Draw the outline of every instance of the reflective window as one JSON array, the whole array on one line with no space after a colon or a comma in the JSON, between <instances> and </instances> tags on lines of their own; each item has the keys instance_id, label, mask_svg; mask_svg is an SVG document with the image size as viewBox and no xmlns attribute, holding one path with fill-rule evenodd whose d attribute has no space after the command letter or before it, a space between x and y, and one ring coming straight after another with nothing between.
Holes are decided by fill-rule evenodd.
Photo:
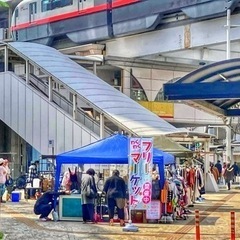
<instances>
[{"instance_id":1,"label":"reflective window","mask_svg":"<svg viewBox=\"0 0 240 240\"><path fill-rule=\"evenodd\" d=\"M29 13L32 14L36 14L37 12L37 6L36 2L32 2L34 3L30 3L29 6Z\"/></svg>"},{"instance_id":2,"label":"reflective window","mask_svg":"<svg viewBox=\"0 0 240 240\"><path fill-rule=\"evenodd\" d=\"M48 11L63 7L68 6L73 4L73 0L42 0L41 5L42 12Z\"/></svg>"},{"instance_id":3,"label":"reflective window","mask_svg":"<svg viewBox=\"0 0 240 240\"><path fill-rule=\"evenodd\" d=\"M130 96L133 100L138 101L146 101L148 100L145 92L138 80L131 74L130 77L131 87L130 92Z\"/></svg>"},{"instance_id":4,"label":"reflective window","mask_svg":"<svg viewBox=\"0 0 240 240\"><path fill-rule=\"evenodd\" d=\"M15 10L15 17L16 19L19 15L19 11L17 7Z\"/></svg>"}]
</instances>

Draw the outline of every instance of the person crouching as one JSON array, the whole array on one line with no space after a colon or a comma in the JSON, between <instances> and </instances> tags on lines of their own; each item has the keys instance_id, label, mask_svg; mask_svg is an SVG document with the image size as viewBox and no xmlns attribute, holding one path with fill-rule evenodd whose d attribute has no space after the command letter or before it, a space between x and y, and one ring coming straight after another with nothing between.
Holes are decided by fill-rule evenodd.
<instances>
[{"instance_id":1,"label":"person crouching","mask_svg":"<svg viewBox=\"0 0 240 240\"><path fill-rule=\"evenodd\" d=\"M54 208L54 199L60 195L64 195L68 193L64 192L58 192L50 191L51 190L44 192L42 196L38 198L34 206L34 212L36 215L40 215L39 220L42 221L48 221L52 219L48 217L48 216Z\"/></svg>"}]
</instances>

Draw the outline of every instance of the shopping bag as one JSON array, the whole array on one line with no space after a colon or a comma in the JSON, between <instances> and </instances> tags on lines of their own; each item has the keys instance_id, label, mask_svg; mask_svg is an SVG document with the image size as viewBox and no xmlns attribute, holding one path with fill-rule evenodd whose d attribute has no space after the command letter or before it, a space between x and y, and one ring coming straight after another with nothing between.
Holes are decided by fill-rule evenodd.
<instances>
[{"instance_id":1,"label":"shopping bag","mask_svg":"<svg viewBox=\"0 0 240 240\"><path fill-rule=\"evenodd\" d=\"M98 197L97 196L97 192L95 192L93 188L89 185L88 184L87 189L86 196L91 199Z\"/></svg>"},{"instance_id":2,"label":"shopping bag","mask_svg":"<svg viewBox=\"0 0 240 240\"><path fill-rule=\"evenodd\" d=\"M52 217L55 222L59 220L59 217L57 211L53 210L52 213Z\"/></svg>"}]
</instances>

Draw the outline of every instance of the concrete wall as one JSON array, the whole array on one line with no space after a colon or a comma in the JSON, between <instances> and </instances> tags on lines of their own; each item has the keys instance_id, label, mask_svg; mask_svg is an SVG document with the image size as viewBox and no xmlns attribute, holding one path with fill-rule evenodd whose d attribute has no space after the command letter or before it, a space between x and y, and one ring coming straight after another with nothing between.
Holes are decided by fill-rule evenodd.
<instances>
[{"instance_id":1,"label":"concrete wall","mask_svg":"<svg viewBox=\"0 0 240 240\"><path fill-rule=\"evenodd\" d=\"M181 71L165 70L154 69L140 68L124 68L122 76L123 84L123 92L128 96L130 96L130 71L136 78L142 86L146 94L149 101L155 101L157 95L160 90L163 86L163 84L168 82L174 79L179 78L185 76L188 72ZM173 124L186 125L191 124L189 125L201 124L205 125L206 124L223 124L222 119L198 109L192 107L182 103L174 103L174 118L166 119L168 121Z\"/></svg>"},{"instance_id":2,"label":"concrete wall","mask_svg":"<svg viewBox=\"0 0 240 240\"><path fill-rule=\"evenodd\" d=\"M55 153L57 154L71 150L88 144L99 139L94 133L89 132L89 130L79 123L73 120L71 116L61 110L52 103L48 101L48 99L40 94L29 86L27 86L23 80L19 78L11 72L0 73L0 119L17 134L42 154L52 154L52 149L49 145L49 140L53 140ZM18 144L13 138L12 147Z\"/></svg>"}]
</instances>

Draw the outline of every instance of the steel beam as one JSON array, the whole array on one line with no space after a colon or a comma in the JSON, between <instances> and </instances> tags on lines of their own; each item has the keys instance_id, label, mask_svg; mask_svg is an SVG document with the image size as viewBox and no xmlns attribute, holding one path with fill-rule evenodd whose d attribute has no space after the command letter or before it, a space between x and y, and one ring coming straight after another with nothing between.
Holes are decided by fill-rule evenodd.
<instances>
[{"instance_id":1,"label":"steel beam","mask_svg":"<svg viewBox=\"0 0 240 240\"><path fill-rule=\"evenodd\" d=\"M208 101L201 100L193 101L187 100L189 101L184 101L182 102L190 106L201 110L210 114L212 114L222 118L224 118L226 114L226 111L222 109L221 108L207 102Z\"/></svg>"},{"instance_id":2,"label":"steel beam","mask_svg":"<svg viewBox=\"0 0 240 240\"><path fill-rule=\"evenodd\" d=\"M240 99L240 82L222 82L206 83L200 82L202 83L167 83L163 85L163 89L164 97L165 100L208 100L231 99Z\"/></svg>"},{"instance_id":3,"label":"steel beam","mask_svg":"<svg viewBox=\"0 0 240 240\"><path fill-rule=\"evenodd\" d=\"M106 43L106 56L114 56L123 57L140 58L146 56L160 54L164 54L178 51L205 47L222 44L226 43L226 30L224 27L226 24L226 17L222 17L209 20L196 22L180 26L175 26L173 27L135 35L117 38L110 40ZM232 28L231 33L230 40L231 42L239 40L240 32L240 28ZM236 14L231 16L231 24L235 25L240 24L240 14ZM186 36L191 36L188 37L188 41L187 48L185 42Z\"/></svg>"},{"instance_id":4,"label":"steel beam","mask_svg":"<svg viewBox=\"0 0 240 240\"><path fill-rule=\"evenodd\" d=\"M240 115L240 109L228 109L230 110L226 110L226 116L231 117L239 117Z\"/></svg>"}]
</instances>

